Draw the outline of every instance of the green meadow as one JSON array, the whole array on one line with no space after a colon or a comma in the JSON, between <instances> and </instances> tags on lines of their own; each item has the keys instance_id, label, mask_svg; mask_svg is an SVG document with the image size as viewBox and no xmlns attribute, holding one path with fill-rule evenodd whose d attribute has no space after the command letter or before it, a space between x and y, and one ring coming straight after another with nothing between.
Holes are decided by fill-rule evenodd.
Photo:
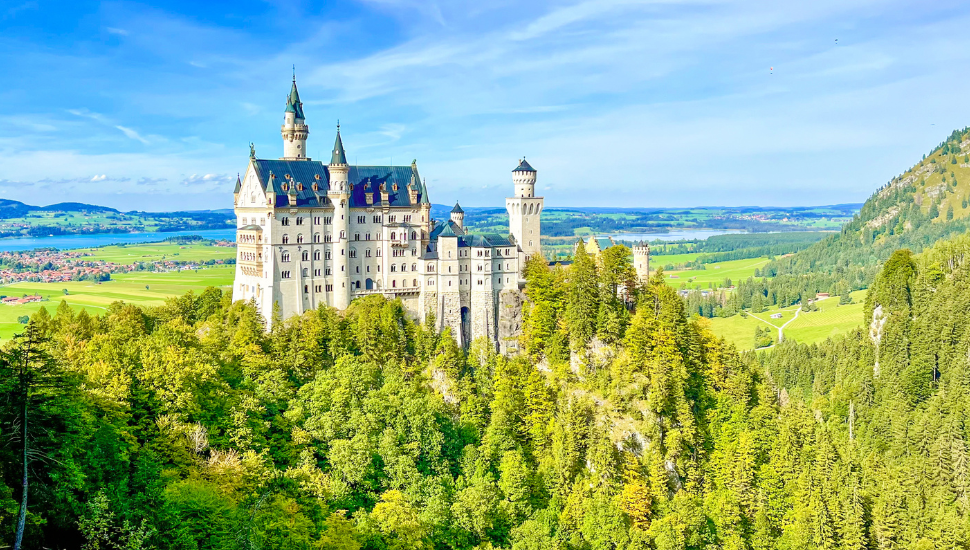
<instances>
[{"instance_id":1,"label":"green meadow","mask_svg":"<svg viewBox=\"0 0 970 550\"><path fill-rule=\"evenodd\" d=\"M665 272L665 277L669 285L679 289L682 284L691 289L699 287L704 290L710 287L716 288L723 285L725 279L730 278L733 284L754 275L755 270L761 268L769 262L770 258L756 258L752 259L733 260L709 264L705 264L706 269L700 270L674 271ZM664 266L668 263L666 258L690 257L691 253L682 255L660 256L656 258L651 258L651 262L664 262Z\"/></svg>"},{"instance_id":2,"label":"green meadow","mask_svg":"<svg viewBox=\"0 0 970 550\"><path fill-rule=\"evenodd\" d=\"M92 254L91 259L100 260L126 265L139 262L151 262L164 260L183 261L204 261L212 259L230 259L235 257L236 249L231 247L220 247L204 244L191 244L183 245L163 242L132 245L119 245L77 250L80 252Z\"/></svg>"},{"instance_id":3,"label":"green meadow","mask_svg":"<svg viewBox=\"0 0 970 550\"><path fill-rule=\"evenodd\" d=\"M124 274L112 274L112 280L104 282L17 283L0 287L0 294L8 296L41 295L46 301L19 305L0 304L0 340L5 340L22 331L24 326L17 321L18 317L31 315L45 306L52 315L62 299L75 310L86 310L89 314L96 315L102 314L112 302L121 301L147 307L162 305L168 298L182 295L189 291L199 292L210 286L226 288L231 287L234 274L234 266L217 266L212 268L174 272L139 272Z\"/></svg>"},{"instance_id":4,"label":"green meadow","mask_svg":"<svg viewBox=\"0 0 970 550\"><path fill-rule=\"evenodd\" d=\"M780 309L772 307L759 314L748 313L747 317L736 315L731 317L710 319L710 328L718 336L733 344L740 350L748 350L753 348L756 327L777 329L791 321L784 329L784 338L807 344L819 342L831 337L849 332L863 325L863 311L866 291L857 291L852 293L853 303L840 306L837 296L818 302L818 311L799 313L797 319L792 320L799 305ZM770 315L781 312L782 319L772 319Z\"/></svg>"}]
</instances>

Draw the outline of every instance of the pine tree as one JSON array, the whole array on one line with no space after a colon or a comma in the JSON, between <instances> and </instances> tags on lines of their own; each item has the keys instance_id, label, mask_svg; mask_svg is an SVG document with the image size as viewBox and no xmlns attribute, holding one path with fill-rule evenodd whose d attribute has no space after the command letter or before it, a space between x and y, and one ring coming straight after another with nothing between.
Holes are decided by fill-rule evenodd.
<instances>
[{"instance_id":1,"label":"pine tree","mask_svg":"<svg viewBox=\"0 0 970 550\"><path fill-rule=\"evenodd\" d=\"M595 263L592 257L586 253L584 245L580 242L577 246L574 262L569 269L566 302L566 317L569 330L571 346L573 350L583 350L595 334L599 308L599 288Z\"/></svg>"}]
</instances>

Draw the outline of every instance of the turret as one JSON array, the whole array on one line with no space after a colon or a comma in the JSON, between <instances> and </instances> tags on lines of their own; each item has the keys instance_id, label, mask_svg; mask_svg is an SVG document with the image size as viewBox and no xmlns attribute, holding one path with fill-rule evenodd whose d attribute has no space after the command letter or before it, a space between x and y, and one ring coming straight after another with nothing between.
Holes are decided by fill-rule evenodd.
<instances>
[{"instance_id":1,"label":"turret","mask_svg":"<svg viewBox=\"0 0 970 550\"><path fill-rule=\"evenodd\" d=\"M463 229L463 224L464 212L461 208L457 202L455 206L452 210L450 216L451 221L455 223L458 227Z\"/></svg>"},{"instance_id":2,"label":"turret","mask_svg":"<svg viewBox=\"0 0 970 550\"><path fill-rule=\"evenodd\" d=\"M306 151L306 142L309 131L308 127L305 123L305 119L302 102L300 100L294 74L291 91L286 100L283 124L281 128L281 132L284 144L284 153L282 158L288 160L309 160Z\"/></svg>"},{"instance_id":3,"label":"turret","mask_svg":"<svg viewBox=\"0 0 970 550\"><path fill-rule=\"evenodd\" d=\"M649 278L649 263L650 249L648 243L641 241L633 245L634 265L638 279L642 284L646 284Z\"/></svg>"},{"instance_id":4,"label":"turret","mask_svg":"<svg viewBox=\"0 0 970 550\"><path fill-rule=\"evenodd\" d=\"M338 122L337 129L337 134L331 160L328 169L330 177L329 188L327 195L334 208L333 221L332 247L333 267L333 306L341 310L346 309L350 301L350 276L348 264L348 236L350 189L348 178L349 168L343 146Z\"/></svg>"}]
</instances>

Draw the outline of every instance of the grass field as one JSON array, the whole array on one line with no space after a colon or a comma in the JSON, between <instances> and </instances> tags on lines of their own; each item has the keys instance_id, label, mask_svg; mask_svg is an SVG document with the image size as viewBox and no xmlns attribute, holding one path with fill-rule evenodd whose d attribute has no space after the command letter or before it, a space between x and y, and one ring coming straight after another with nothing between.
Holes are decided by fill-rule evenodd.
<instances>
[{"instance_id":1,"label":"grass field","mask_svg":"<svg viewBox=\"0 0 970 550\"><path fill-rule=\"evenodd\" d=\"M704 270L670 271L665 273L666 279L671 286L678 288L684 283L689 288L696 288L699 284L701 289L708 289L710 284L714 289L723 284L725 278L730 278L733 284L754 275L755 269L761 268L769 262L770 258L758 258L754 259L735 260L710 264L706 264ZM679 256L690 256L690 254L672 256L661 256L657 258L675 258Z\"/></svg>"},{"instance_id":2,"label":"grass field","mask_svg":"<svg viewBox=\"0 0 970 550\"><path fill-rule=\"evenodd\" d=\"M738 315L725 318L715 318L710 320L710 328L718 336L734 344L740 350L753 349L755 327L772 327L776 329L791 321L784 329L784 337L803 343L815 343L850 331L862 325L863 319L863 308L866 292L858 291L852 293L854 303L840 306L838 298L834 297L818 302L818 310L813 312L800 312L796 320L792 321L798 305L783 309L771 308L760 314L754 315L749 313L745 319ZM782 319L771 319L770 314L782 312Z\"/></svg>"},{"instance_id":3,"label":"grass field","mask_svg":"<svg viewBox=\"0 0 970 550\"><path fill-rule=\"evenodd\" d=\"M0 287L0 294L15 296L39 294L49 301L17 305L0 304L0 340L6 340L23 330L23 325L17 322L17 318L24 315L30 316L44 306L52 315L62 299L76 310L84 310L93 315L100 315L112 302L119 301L144 306L161 306L167 298L184 294L190 290L198 292L210 286L227 287L232 285L235 266L219 266L195 271L167 272L162 273L144 272L112 275L112 280L103 283L83 282L51 283L17 283ZM64 288L69 292L65 296Z\"/></svg>"},{"instance_id":4,"label":"grass field","mask_svg":"<svg viewBox=\"0 0 970 550\"><path fill-rule=\"evenodd\" d=\"M135 245L119 246L110 246L77 250L80 252L93 254L91 258L126 265L138 262L149 262L161 260L186 261L203 261L211 259L230 259L236 256L236 248L197 244L182 245L171 243L148 243Z\"/></svg>"}]
</instances>

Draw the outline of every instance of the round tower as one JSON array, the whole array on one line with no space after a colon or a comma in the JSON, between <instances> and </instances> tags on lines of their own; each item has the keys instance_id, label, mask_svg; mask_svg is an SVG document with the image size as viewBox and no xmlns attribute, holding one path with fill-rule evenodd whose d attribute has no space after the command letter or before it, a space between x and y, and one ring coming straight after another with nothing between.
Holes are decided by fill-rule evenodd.
<instances>
[{"instance_id":1,"label":"round tower","mask_svg":"<svg viewBox=\"0 0 970 550\"><path fill-rule=\"evenodd\" d=\"M348 262L348 250L350 186L348 181L349 167L343 147L338 124L335 143L331 161L328 166L329 178L329 187L327 196L333 206L332 235L333 297L332 305L339 310L346 309L350 301L350 276Z\"/></svg>"},{"instance_id":2,"label":"round tower","mask_svg":"<svg viewBox=\"0 0 970 550\"><path fill-rule=\"evenodd\" d=\"M461 208L457 202L455 206L452 210L450 216L451 221L455 223L458 227L463 229L463 224L464 212Z\"/></svg>"},{"instance_id":3,"label":"round tower","mask_svg":"<svg viewBox=\"0 0 970 550\"><path fill-rule=\"evenodd\" d=\"M288 160L307 160L306 143L309 131L308 127L305 123L305 118L294 75L290 94L287 97L283 123L281 130L284 145L283 149L284 153L282 158Z\"/></svg>"},{"instance_id":4,"label":"round tower","mask_svg":"<svg viewBox=\"0 0 970 550\"><path fill-rule=\"evenodd\" d=\"M633 246L634 264L638 279L642 284L646 284L649 278L649 259L650 251L648 243L644 241L640 241Z\"/></svg>"},{"instance_id":5,"label":"round tower","mask_svg":"<svg viewBox=\"0 0 970 550\"><path fill-rule=\"evenodd\" d=\"M541 229L540 214L543 208L544 198L535 196L536 170L523 158L513 172L514 196L506 199L506 206L509 217L510 233L525 255L541 254Z\"/></svg>"}]
</instances>

